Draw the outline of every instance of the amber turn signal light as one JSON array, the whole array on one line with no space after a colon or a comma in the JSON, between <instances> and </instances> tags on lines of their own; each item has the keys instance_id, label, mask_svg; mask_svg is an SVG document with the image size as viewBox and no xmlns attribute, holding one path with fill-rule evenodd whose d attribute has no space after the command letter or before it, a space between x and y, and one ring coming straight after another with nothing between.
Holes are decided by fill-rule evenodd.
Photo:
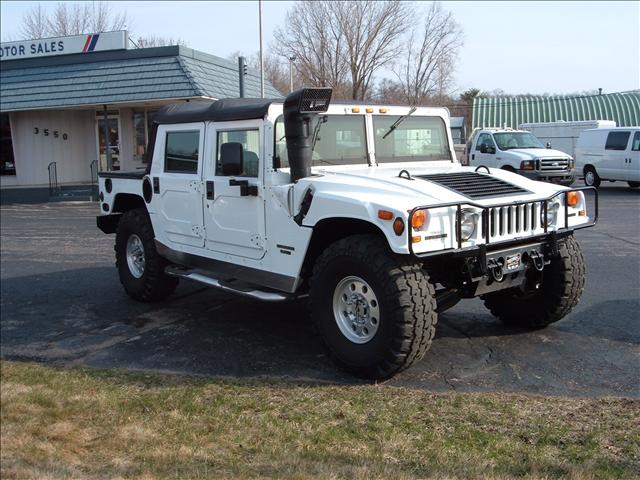
<instances>
[{"instance_id":1,"label":"amber turn signal light","mask_svg":"<svg viewBox=\"0 0 640 480\"><path fill-rule=\"evenodd\" d=\"M379 218L383 220L392 220L393 218L393 212L384 210L379 210L378 213L378 218Z\"/></svg>"},{"instance_id":2,"label":"amber turn signal light","mask_svg":"<svg viewBox=\"0 0 640 480\"><path fill-rule=\"evenodd\" d=\"M418 230L424 226L426 222L427 218L427 214L426 210L418 210L413 213L413 214L411 218L411 222L412 228Z\"/></svg>"},{"instance_id":3,"label":"amber turn signal light","mask_svg":"<svg viewBox=\"0 0 640 480\"><path fill-rule=\"evenodd\" d=\"M418 235L419 236L412 236L412 243L420 243L418 242L422 241L422 237Z\"/></svg>"},{"instance_id":4,"label":"amber turn signal light","mask_svg":"<svg viewBox=\"0 0 640 480\"><path fill-rule=\"evenodd\" d=\"M577 205L578 204L579 198L578 192L574 191L569 191L567 194L567 204L572 207Z\"/></svg>"},{"instance_id":5,"label":"amber turn signal light","mask_svg":"<svg viewBox=\"0 0 640 480\"><path fill-rule=\"evenodd\" d=\"M396 235L401 236L404 231L405 226L403 221L402 218L398 217L399 218L396 218L393 224L393 229L396 234Z\"/></svg>"}]
</instances>

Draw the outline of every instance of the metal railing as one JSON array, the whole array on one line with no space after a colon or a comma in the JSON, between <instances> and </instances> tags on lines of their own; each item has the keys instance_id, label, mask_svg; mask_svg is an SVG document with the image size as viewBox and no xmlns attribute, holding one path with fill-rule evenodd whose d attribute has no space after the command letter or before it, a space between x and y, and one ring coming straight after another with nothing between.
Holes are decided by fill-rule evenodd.
<instances>
[{"instance_id":1,"label":"metal railing","mask_svg":"<svg viewBox=\"0 0 640 480\"><path fill-rule=\"evenodd\" d=\"M54 161L50 162L47 168L49 177L49 195L52 196L56 195L60 192L60 188L58 184L57 171L57 163Z\"/></svg>"}]
</instances>

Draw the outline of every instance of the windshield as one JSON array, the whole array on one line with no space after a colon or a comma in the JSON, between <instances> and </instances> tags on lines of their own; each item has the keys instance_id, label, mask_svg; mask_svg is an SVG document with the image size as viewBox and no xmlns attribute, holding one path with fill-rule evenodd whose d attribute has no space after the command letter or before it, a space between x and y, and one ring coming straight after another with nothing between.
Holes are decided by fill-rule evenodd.
<instances>
[{"instance_id":1,"label":"windshield","mask_svg":"<svg viewBox=\"0 0 640 480\"><path fill-rule=\"evenodd\" d=\"M365 128L365 116L326 115L327 119L325 123L321 123L317 135L312 160L312 166L367 164L367 154ZM281 116L276 120L275 129L275 143L274 168L280 168L289 167L283 117ZM324 116L320 115L314 121L312 127L314 132L318 122L322 122Z\"/></svg>"},{"instance_id":2,"label":"windshield","mask_svg":"<svg viewBox=\"0 0 640 480\"><path fill-rule=\"evenodd\" d=\"M536 148L542 149L546 147L532 134L527 132L503 132L501 133L494 133L495 140L500 150L505 150L519 148Z\"/></svg>"},{"instance_id":3,"label":"windshield","mask_svg":"<svg viewBox=\"0 0 640 480\"><path fill-rule=\"evenodd\" d=\"M376 159L377 163L437 160L452 160L444 121L438 117L414 116L406 117L389 133L390 128L401 116L375 115L373 121Z\"/></svg>"}]
</instances>

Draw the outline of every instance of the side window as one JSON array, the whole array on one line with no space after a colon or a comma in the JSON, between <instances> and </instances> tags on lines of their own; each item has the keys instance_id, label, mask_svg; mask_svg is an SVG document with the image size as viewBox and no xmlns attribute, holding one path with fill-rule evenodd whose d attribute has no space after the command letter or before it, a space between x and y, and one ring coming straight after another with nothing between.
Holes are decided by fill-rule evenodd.
<instances>
[{"instance_id":1,"label":"side window","mask_svg":"<svg viewBox=\"0 0 640 480\"><path fill-rule=\"evenodd\" d=\"M164 171L168 173L177 173L196 174L198 170L199 144L200 131L179 131L177 132L167 132L166 137L164 167Z\"/></svg>"},{"instance_id":2,"label":"side window","mask_svg":"<svg viewBox=\"0 0 640 480\"><path fill-rule=\"evenodd\" d=\"M626 150L627 145L630 135L630 131L613 131L608 134L605 147L606 150Z\"/></svg>"},{"instance_id":3,"label":"side window","mask_svg":"<svg viewBox=\"0 0 640 480\"><path fill-rule=\"evenodd\" d=\"M638 131L634 133L634 135L632 143L632 151L640 151L640 131Z\"/></svg>"},{"instance_id":4,"label":"side window","mask_svg":"<svg viewBox=\"0 0 640 480\"><path fill-rule=\"evenodd\" d=\"M283 117L282 115L277 118L274 130L275 134L274 149L274 163L273 167L276 169L289 167L288 156L286 145L284 123Z\"/></svg>"},{"instance_id":5,"label":"side window","mask_svg":"<svg viewBox=\"0 0 640 480\"><path fill-rule=\"evenodd\" d=\"M222 167L220 154L222 144L227 143L240 143L243 147L243 173L238 176L251 177L258 177L260 152L260 135L258 129L219 131L217 137L216 176L222 176Z\"/></svg>"},{"instance_id":6,"label":"side window","mask_svg":"<svg viewBox=\"0 0 640 480\"><path fill-rule=\"evenodd\" d=\"M480 135L476 144L476 151L480 151L482 149L480 148L482 144L486 144L490 146L494 146L494 142L490 134L486 133L484 133Z\"/></svg>"}]
</instances>

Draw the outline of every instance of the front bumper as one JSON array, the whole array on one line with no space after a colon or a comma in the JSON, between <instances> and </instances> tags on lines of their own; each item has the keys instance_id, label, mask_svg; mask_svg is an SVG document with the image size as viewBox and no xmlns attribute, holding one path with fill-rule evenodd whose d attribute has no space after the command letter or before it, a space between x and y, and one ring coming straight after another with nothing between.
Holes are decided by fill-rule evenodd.
<instances>
[{"instance_id":1,"label":"front bumper","mask_svg":"<svg viewBox=\"0 0 640 480\"><path fill-rule=\"evenodd\" d=\"M550 231L546 223L538 230L543 230L538 234L516 239L498 240L492 239L491 233L495 228L490 210L503 207L517 207L521 205L532 204L531 200L486 206L480 205L474 202L454 202L446 204L414 207L409 214L407 225L411 226L413 215L419 210L438 209L448 207L456 207L455 229L453 233L455 248L431 251L422 253L416 252L413 247L412 238L413 233L411 228L407 228L409 251L411 255L422 258L431 256L452 254L464 256L467 252L472 256L498 248L505 248L534 242L555 244L559 238L572 234L574 230L591 227L597 223L598 217L598 191L593 187L577 187L569 190L558 192L549 197L533 201L541 204L543 214L546 218L549 203L561 195L565 196L564 206L561 211L564 216L564 223L565 227ZM569 207L566 197L570 191L592 191L594 195L594 211L590 221L582 224L569 226ZM463 247L461 220L463 208L470 206L481 210L480 219L480 228L483 233L483 243L467 247Z\"/></svg>"},{"instance_id":2,"label":"front bumper","mask_svg":"<svg viewBox=\"0 0 640 480\"><path fill-rule=\"evenodd\" d=\"M575 180L575 169L553 172L537 170L522 170L518 169L517 173L530 179L540 181L546 181L554 183L559 183L569 185Z\"/></svg>"}]
</instances>

